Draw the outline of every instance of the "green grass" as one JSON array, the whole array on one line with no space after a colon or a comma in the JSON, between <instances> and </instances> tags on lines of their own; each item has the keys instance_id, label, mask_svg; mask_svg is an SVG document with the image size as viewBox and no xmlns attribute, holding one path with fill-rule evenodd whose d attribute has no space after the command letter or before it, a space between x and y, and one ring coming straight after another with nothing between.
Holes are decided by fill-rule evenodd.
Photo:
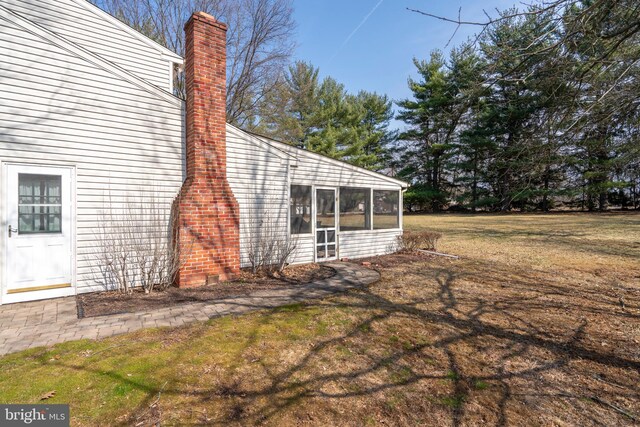
<instances>
[{"instance_id":1,"label":"green grass","mask_svg":"<svg viewBox=\"0 0 640 427\"><path fill-rule=\"evenodd\" d=\"M275 312L294 313L299 312L303 310L305 306L303 303L294 303L290 304L284 305L274 309Z\"/></svg>"},{"instance_id":2,"label":"green grass","mask_svg":"<svg viewBox=\"0 0 640 427\"><path fill-rule=\"evenodd\" d=\"M50 391L57 392L47 403L72 403L75 424L111 423L115 414L126 416L131 410L140 409L160 392L170 400L191 389L207 389L211 384L206 383L214 376L205 368L212 367L231 373L242 369L245 364L260 362L268 366L277 364L279 352L290 343L320 337L327 332L325 322L319 319L320 309L299 304L282 307L269 313L235 317L231 316L196 325L175 329L154 329L95 342L86 340L60 344L48 349L39 348L3 357L0 361L0 389L3 403L37 403L42 395ZM261 351L254 354L250 351L252 346L260 347ZM270 342L268 346L259 346L266 340Z\"/></svg>"},{"instance_id":3,"label":"green grass","mask_svg":"<svg viewBox=\"0 0 640 427\"><path fill-rule=\"evenodd\" d=\"M399 384L403 384L409 381L413 377L413 373L411 369L405 365L394 370L390 373L389 377L392 383Z\"/></svg>"},{"instance_id":4,"label":"green grass","mask_svg":"<svg viewBox=\"0 0 640 427\"><path fill-rule=\"evenodd\" d=\"M448 407L456 409L462 407L466 399L466 396L462 395L455 395L453 396L447 396L440 399L440 402L444 405Z\"/></svg>"},{"instance_id":5,"label":"green grass","mask_svg":"<svg viewBox=\"0 0 640 427\"><path fill-rule=\"evenodd\" d=\"M474 388L477 390L484 390L488 388L489 386L490 385L486 382L480 380L476 380L475 382L474 380Z\"/></svg>"},{"instance_id":6,"label":"green grass","mask_svg":"<svg viewBox=\"0 0 640 427\"><path fill-rule=\"evenodd\" d=\"M456 381L460 379L460 375L457 372L450 370L446 373L446 378L449 380Z\"/></svg>"}]
</instances>

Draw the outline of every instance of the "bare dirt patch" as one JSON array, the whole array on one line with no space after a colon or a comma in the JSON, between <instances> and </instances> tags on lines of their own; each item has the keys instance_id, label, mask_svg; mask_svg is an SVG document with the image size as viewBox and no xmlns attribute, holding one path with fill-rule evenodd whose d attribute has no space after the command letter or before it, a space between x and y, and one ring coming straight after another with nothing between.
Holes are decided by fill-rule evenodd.
<instances>
[{"instance_id":1,"label":"bare dirt patch","mask_svg":"<svg viewBox=\"0 0 640 427\"><path fill-rule=\"evenodd\" d=\"M135 289L132 293L128 294L117 292L102 292L83 294L77 296L80 317L87 317L155 310L160 308L196 302L211 302L228 298L248 295L254 292L262 290L295 286L320 280L333 276L336 272L329 267L317 264L287 267L283 272L272 275L254 274L248 271L242 271L234 281L222 282L217 284L187 289L172 287L167 290L146 294L140 289Z\"/></svg>"}]
</instances>

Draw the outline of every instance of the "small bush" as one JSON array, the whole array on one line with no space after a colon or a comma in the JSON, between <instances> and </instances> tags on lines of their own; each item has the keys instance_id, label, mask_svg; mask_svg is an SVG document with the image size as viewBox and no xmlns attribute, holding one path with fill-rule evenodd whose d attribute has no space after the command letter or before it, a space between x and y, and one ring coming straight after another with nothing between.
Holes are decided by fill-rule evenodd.
<instances>
[{"instance_id":1,"label":"small bush","mask_svg":"<svg viewBox=\"0 0 640 427\"><path fill-rule=\"evenodd\" d=\"M446 194L443 192L432 188L427 185L413 185L405 192L403 200L404 206L409 212L413 212L426 210L431 211L438 211L446 204L447 198Z\"/></svg>"},{"instance_id":2,"label":"small bush","mask_svg":"<svg viewBox=\"0 0 640 427\"><path fill-rule=\"evenodd\" d=\"M406 231L402 235L398 237L398 246L400 251L415 251L421 249L435 251L437 250L437 243L442 236L439 232L428 231L410 232Z\"/></svg>"}]
</instances>

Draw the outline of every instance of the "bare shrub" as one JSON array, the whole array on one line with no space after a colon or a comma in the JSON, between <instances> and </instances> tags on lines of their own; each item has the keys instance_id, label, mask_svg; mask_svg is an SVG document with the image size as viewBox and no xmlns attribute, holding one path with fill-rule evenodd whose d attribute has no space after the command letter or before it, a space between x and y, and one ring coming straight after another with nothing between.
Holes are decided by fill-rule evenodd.
<instances>
[{"instance_id":1,"label":"bare shrub","mask_svg":"<svg viewBox=\"0 0 640 427\"><path fill-rule=\"evenodd\" d=\"M417 232L405 231L402 235L398 236L398 251L415 251L419 249L435 251L437 250L437 244L442 235L443 234L431 231L419 231Z\"/></svg>"},{"instance_id":2,"label":"bare shrub","mask_svg":"<svg viewBox=\"0 0 640 427\"><path fill-rule=\"evenodd\" d=\"M107 289L111 289L130 294L134 287L141 287L146 294L157 290L164 290L174 283L181 265L178 240L173 232L177 219L174 207L170 210L163 204L159 203L155 196L156 191L148 192L150 196L141 201L135 201L129 196L123 205L114 204L110 195L107 205L100 213L97 228L94 234L97 245L90 258L93 280Z\"/></svg>"},{"instance_id":3,"label":"bare shrub","mask_svg":"<svg viewBox=\"0 0 640 427\"><path fill-rule=\"evenodd\" d=\"M253 273L263 272L267 273L280 272L286 267L289 259L297 247L297 239L289 235L287 228L277 213L271 208L272 204L268 203L268 199L258 199L248 210L249 218L247 222L249 230L249 234L247 243L248 257Z\"/></svg>"}]
</instances>

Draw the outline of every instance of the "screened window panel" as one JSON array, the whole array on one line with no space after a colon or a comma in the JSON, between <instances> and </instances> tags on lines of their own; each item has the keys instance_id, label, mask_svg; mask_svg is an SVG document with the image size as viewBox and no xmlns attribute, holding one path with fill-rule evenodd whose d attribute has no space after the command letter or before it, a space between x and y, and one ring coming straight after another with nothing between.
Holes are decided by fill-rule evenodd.
<instances>
[{"instance_id":1,"label":"screened window panel","mask_svg":"<svg viewBox=\"0 0 640 427\"><path fill-rule=\"evenodd\" d=\"M373 229L392 229L399 228L399 191L391 190L374 190L373 195Z\"/></svg>"},{"instance_id":2,"label":"screened window panel","mask_svg":"<svg viewBox=\"0 0 640 427\"><path fill-rule=\"evenodd\" d=\"M317 228L331 228L335 227L335 194L334 190L328 190L318 189L316 192L316 207L317 211L316 214Z\"/></svg>"},{"instance_id":3,"label":"screened window panel","mask_svg":"<svg viewBox=\"0 0 640 427\"><path fill-rule=\"evenodd\" d=\"M312 227L311 209L312 205L312 191L311 186L291 185L290 192L290 229L291 234L306 234L311 233Z\"/></svg>"},{"instance_id":4,"label":"screened window panel","mask_svg":"<svg viewBox=\"0 0 640 427\"><path fill-rule=\"evenodd\" d=\"M356 188L342 187L340 190L339 202L340 208L340 231L371 230L370 208L371 198L371 193L370 189L364 188Z\"/></svg>"}]
</instances>

